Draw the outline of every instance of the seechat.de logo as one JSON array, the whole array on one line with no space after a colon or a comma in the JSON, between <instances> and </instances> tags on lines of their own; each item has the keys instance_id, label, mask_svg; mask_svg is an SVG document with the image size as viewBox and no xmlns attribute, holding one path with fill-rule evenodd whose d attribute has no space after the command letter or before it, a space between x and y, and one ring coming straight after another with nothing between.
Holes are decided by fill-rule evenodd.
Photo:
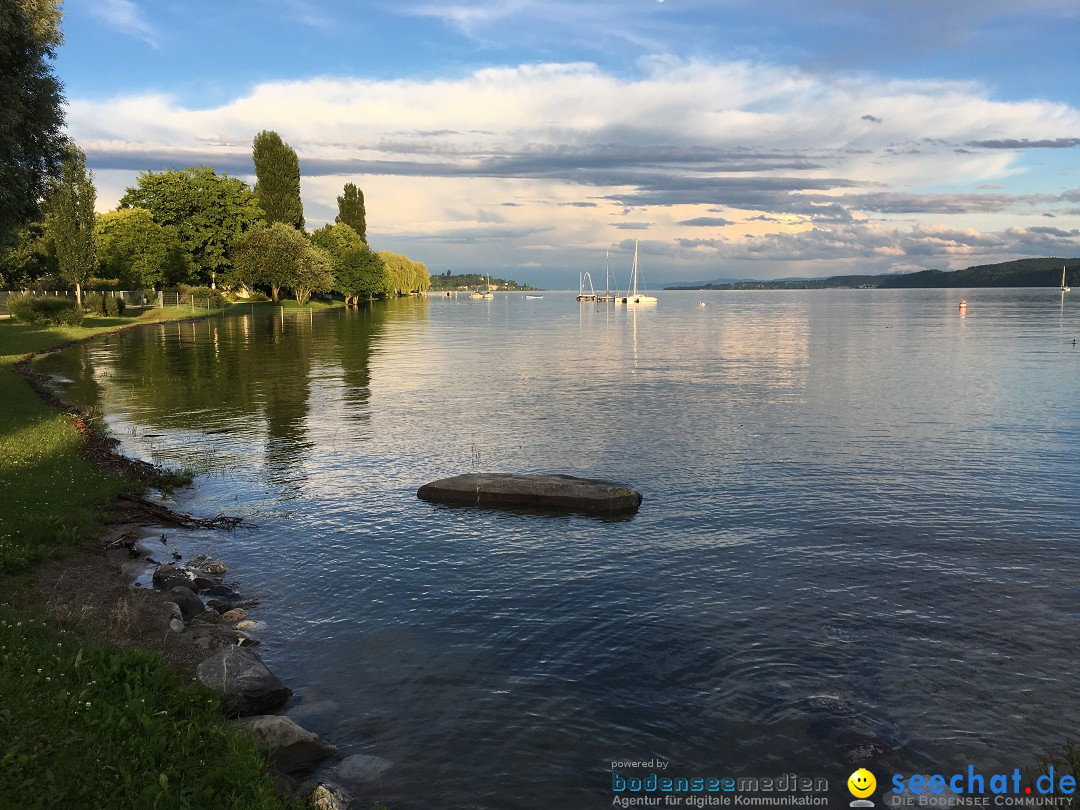
<instances>
[{"instance_id":1,"label":"seechat.de logo","mask_svg":"<svg viewBox=\"0 0 1080 810\"><path fill-rule=\"evenodd\" d=\"M851 802L849 806L862 808L869 807L874 807L874 803L866 798L873 793L877 785L876 778L873 773L864 768L860 768L849 776L847 783L849 791L856 800Z\"/></svg>"}]
</instances>

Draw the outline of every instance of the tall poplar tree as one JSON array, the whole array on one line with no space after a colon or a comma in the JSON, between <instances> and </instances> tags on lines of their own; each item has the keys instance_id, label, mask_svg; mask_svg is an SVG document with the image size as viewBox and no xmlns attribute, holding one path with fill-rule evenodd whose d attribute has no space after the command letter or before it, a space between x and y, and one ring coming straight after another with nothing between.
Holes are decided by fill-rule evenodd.
<instances>
[{"instance_id":1,"label":"tall poplar tree","mask_svg":"<svg viewBox=\"0 0 1080 810\"><path fill-rule=\"evenodd\" d=\"M62 85L52 71L51 62L62 39L60 25L61 13L58 0L3 0L0 4L0 247L11 240L17 227L37 219L39 212L39 200L43 198L50 180L58 177L66 139L62 131L64 123Z\"/></svg>"},{"instance_id":2,"label":"tall poplar tree","mask_svg":"<svg viewBox=\"0 0 1080 810\"><path fill-rule=\"evenodd\" d=\"M361 238L366 244L366 212L363 192L352 183L345 183L343 195L337 197L339 212L335 219L335 223L343 223L351 227Z\"/></svg>"},{"instance_id":3,"label":"tall poplar tree","mask_svg":"<svg viewBox=\"0 0 1080 810\"><path fill-rule=\"evenodd\" d=\"M255 193L259 206L263 210L267 224L281 222L302 231L306 227L300 195L300 172L297 154L276 132L264 130L255 136L253 143L253 156L256 178Z\"/></svg>"},{"instance_id":4,"label":"tall poplar tree","mask_svg":"<svg viewBox=\"0 0 1080 810\"><path fill-rule=\"evenodd\" d=\"M87 172L84 153L77 146L69 145L61 166L60 177L52 183L47 200L47 229L54 243L60 272L65 279L75 285L77 303L82 304L82 286L97 269L94 208L96 197L92 173Z\"/></svg>"}]
</instances>

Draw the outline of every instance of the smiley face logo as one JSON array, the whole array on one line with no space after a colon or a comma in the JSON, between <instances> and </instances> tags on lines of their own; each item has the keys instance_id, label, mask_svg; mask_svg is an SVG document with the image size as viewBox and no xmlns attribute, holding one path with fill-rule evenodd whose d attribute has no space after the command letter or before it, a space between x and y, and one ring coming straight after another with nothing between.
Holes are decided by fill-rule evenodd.
<instances>
[{"instance_id":1,"label":"smiley face logo","mask_svg":"<svg viewBox=\"0 0 1080 810\"><path fill-rule=\"evenodd\" d=\"M864 768L861 768L851 774L847 782L848 788L852 795L858 798L865 798L871 795L876 787L876 778L871 772Z\"/></svg>"}]
</instances>

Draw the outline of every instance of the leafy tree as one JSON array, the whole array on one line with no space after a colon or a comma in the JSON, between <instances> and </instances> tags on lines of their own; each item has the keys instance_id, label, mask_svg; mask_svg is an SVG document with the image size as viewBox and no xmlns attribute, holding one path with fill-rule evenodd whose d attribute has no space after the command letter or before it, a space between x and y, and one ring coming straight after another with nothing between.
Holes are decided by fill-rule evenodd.
<instances>
[{"instance_id":1,"label":"leafy tree","mask_svg":"<svg viewBox=\"0 0 1080 810\"><path fill-rule=\"evenodd\" d=\"M294 272L288 286L293 290L295 299L299 305L305 304L313 293L330 291L334 285L334 278L331 255L326 251L308 242L300 252Z\"/></svg>"},{"instance_id":2,"label":"leafy tree","mask_svg":"<svg viewBox=\"0 0 1080 810\"><path fill-rule=\"evenodd\" d=\"M64 123L62 85L52 71L51 62L62 39L60 25L61 13L59 0L4 0L0 5L0 247L11 244L17 227L39 218L39 201L45 196L50 180L58 178L67 140L62 131Z\"/></svg>"},{"instance_id":3,"label":"leafy tree","mask_svg":"<svg viewBox=\"0 0 1080 810\"><path fill-rule=\"evenodd\" d=\"M300 172L297 154L276 132L264 130L255 136L253 143L253 158L257 180L254 191L259 205L268 223L282 222L302 231L305 223L300 195Z\"/></svg>"},{"instance_id":4,"label":"leafy tree","mask_svg":"<svg viewBox=\"0 0 1080 810\"><path fill-rule=\"evenodd\" d=\"M252 192L243 181L224 174L219 176L210 167L140 173L136 187L128 188L118 204L123 209L140 207L150 210L157 224L175 227L181 248L191 257L192 277L184 280L209 283L215 273L224 273L230 270L232 253L239 237L263 217Z\"/></svg>"},{"instance_id":5,"label":"leafy tree","mask_svg":"<svg viewBox=\"0 0 1080 810\"><path fill-rule=\"evenodd\" d=\"M363 192L352 183L346 183L342 195L337 198L339 213L335 219L335 222L348 225L366 242L366 212Z\"/></svg>"},{"instance_id":6,"label":"leafy tree","mask_svg":"<svg viewBox=\"0 0 1080 810\"><path fill-rule=\"evenodd\" d=\"M235 255L235 269L239 280L246 284L263 284L270 287L273 300L278 302L281 288L293 289L299 303L304 303L312 293L329 290L333 287L332 259L326 251L312 244L301 232L283 223L274 223L268 226L260 225L246 232L239 241Z\"/></svg>"},{"instance_id":7,"label":"leafy tree","mask_svg":"<svg viewBox=\"0 0 1080 810\"><path fill-rule=\"evenodd\" d=\"M55 252L55 246L48 236L43 222L31 222L15 231L14 243L0 258L0 289L15 287L27 287L36 279L60 274Z\"/></svg>"},{"instance_id":8,"label":"leafy tree","mask_svg":"<svg viewBox=\"0 0 1080 810\"><path fill-rule=\"evenodd\" d=\"M346 224L339 222L333 225L327 224L311 233L312 242L330 253L335 260L347 250L364 245L364 241L353 228Z\"/></svg>"},{"instance_id":9,"label":"leafy tree","mask_svg":"<svg viewBox=\"0 0 1080 810\"><path fill-rule=\"evenodd\" d=\"M100 268L106 276L119 278L126 288L151 289L171 280L165 277L167 265L174 275L177 259L186 266L176 230L173 226L162 226L154 220L152 212L143 208L131 208L109 212L98 217L95 232ZM181 256L169 256L175 252Z\"/></svg>"},{"instance_id":10,"label":"leafy tree","mask_svg":"<svg viewBox=\"0 0 1080 810\"><path fill-rule=\"evenodd\" d=\"M62 276L75 286L77 304L82 305L82 286L98 267L94 237L96 192L92 181L93 175L87 172L84 153L73 144L67 148L61 167L60 177L51 183L47 200L48 213L45 225L55 246L59 270Z\"/></svg>"},{"instance_id":11,"label":"leafy tree","mask_svg":"<svg viewBox=\"0 0 1080 810\"><path fill-rule=\"evenodd\" d=\"M334 289L344 295L347 306L350 302L358 303L360 297L372 298L377 295L385 295L391 291L389 274L380 255L369 249L365 243L345 251L335 265L335 282Z\"/></svg>"}]
</instances>

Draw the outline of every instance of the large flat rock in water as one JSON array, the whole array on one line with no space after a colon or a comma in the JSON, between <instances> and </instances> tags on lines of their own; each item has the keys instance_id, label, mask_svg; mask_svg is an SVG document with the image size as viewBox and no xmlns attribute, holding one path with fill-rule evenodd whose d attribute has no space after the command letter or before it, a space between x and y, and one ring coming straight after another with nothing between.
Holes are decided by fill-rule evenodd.
<instances>
[{"instance_id":1,"label":"large flat rock in water","mask_svg":"<svg viewBox=\"0 0 1080 810\"><path fill-rule=\"evenodd\" d=\"M641 493L631 488L607 481L552 474L523 475L503 473L469 473L438 480L421 486L417 493L419 498L430 501L488 506L520 506L594 513L623 513L637 511L642 499Z\"/></svg>"}]
</instances>

